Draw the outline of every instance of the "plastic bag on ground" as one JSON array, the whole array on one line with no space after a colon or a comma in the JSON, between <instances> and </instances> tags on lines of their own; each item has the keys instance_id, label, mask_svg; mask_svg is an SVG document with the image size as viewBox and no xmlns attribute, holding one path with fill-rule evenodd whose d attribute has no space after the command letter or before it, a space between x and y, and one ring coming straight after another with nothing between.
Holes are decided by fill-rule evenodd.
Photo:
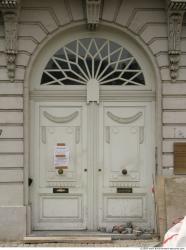
<instances>
[{"instance_id":1,"label":"plastic bag on ground","mask_svg":"<svg viewBox=\"0 0 186 250\"><path fill-rule=\"evenodd\" d=\"M186 247L186 215L185 217L172 227L168 230L164 237L163 246L164 247Z\"/></svg>"}]
</instances>

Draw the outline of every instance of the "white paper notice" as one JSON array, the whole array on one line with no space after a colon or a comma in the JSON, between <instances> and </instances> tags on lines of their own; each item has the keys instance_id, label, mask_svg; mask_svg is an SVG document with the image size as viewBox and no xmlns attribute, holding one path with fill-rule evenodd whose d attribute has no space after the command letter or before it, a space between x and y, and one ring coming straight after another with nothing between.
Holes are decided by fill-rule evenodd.
<instances>
[{"instance_id":1,"label":"white paper notice","mask_svg":"<svg viewBox=\"0 0 186 250\"><path fill-rule=\"evenodd\" d=\"M60 146L56 145L54 152L54 164L55 168L62 167L67 168L69 164L69 161L70 151L68 146Z\"/></svg>"}]
</instances>

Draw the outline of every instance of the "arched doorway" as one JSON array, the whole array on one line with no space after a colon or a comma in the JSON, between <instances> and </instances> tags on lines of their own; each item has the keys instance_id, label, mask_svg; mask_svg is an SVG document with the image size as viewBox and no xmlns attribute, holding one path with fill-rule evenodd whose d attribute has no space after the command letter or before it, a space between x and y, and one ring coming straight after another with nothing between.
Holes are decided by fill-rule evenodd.
<instances>
[{"instance_id":1,"label":"arched doorway","mask_svg":"<svg viewBox=\"0 0 186 250\"><path fill-rule=\"evenodd\" d=\"M148 59L142 49L130 38L120 34L114 33L100 29L96 32L69 32L50 44L40 53L40 57L33 68L33 75L31 81L30 97L31 103L31 173L34 183L31 187L32 219L33 230L95 230L104 229L109 230L116 224L130 221L135 225L139 225L148 229L154 229L154 204L151 192L154 173L155 135L154 74ZM70 152L65 164L57 162L56 154L57 146Z\"/></svg>"}]
</instances>

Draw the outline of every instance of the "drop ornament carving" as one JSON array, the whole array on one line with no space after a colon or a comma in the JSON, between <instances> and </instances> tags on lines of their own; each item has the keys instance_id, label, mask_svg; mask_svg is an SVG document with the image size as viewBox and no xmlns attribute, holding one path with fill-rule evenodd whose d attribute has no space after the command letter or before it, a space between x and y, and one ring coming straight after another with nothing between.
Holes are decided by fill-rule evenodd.
<instances>
[{"instance_id":1,"label":"drop ornament carving","mask_svg":"<svg viewBox=\"0 0 186 250\"><path fill-rule=\"evenodd\" d=\"M0 0L0 7L2 12L4 23L5 36L6 48L5 52L7 57L7 71L8 77L11 82L13 82L15 78L16 62L17 50L18 46L17 44L18 38L17 34L18 26L18 12L19 14L20 1L16 0Z\"/></svg>"},{"instance_id":2,"label":"drop ornament carving","mask_svg":"<svg viewBox=\"0 0 186 250\"><path fill-rule=\"evenodd\" d=\"M181 53L181 49L180 45L181 41L181 36L182 28L183 18L186 8L186 1L182 0L169 0L168 2L167 0L168 26L168 48L169 64L170 76L172 81L174 82L177 80L178 76L179 69L179 65Z\"/></svg>"}]
</instances>

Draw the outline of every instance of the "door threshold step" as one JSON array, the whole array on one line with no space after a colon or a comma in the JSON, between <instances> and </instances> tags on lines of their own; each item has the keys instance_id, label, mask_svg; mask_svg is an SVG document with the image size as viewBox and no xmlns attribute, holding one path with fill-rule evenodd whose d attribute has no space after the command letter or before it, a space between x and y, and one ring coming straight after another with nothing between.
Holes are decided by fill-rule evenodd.
<instances>
[{"instance_id":1,"label":"door threshold step","mask_svg":"<svg viewBox=\"0 0 186 250\"><path fill-rule=\"evenodd\" d=\"M111 237L112 240L149 240L154 238L158 238L156 234L148 233L148 232L138 235L131 233L133 234L127 234L108 232L92 231L88 231L84 230L86 231L32 231L30 235L26 236L29 237Z\"/></svg>"},{"instance_id":2,"label":"door threshold step","mask_svg":"<svg viewBox=\"0 0 186 250\"><path fill-rule=\"evenodd\" d=\"M112 243L112 238L110 237L101 237L93 236L95 237L87 236L83 236L85 237L79 236L48 236L44 237L30 236L26 236L28 237L24 237L24 243L28 244L37 243Z\"/></svg>"}]
</instances>

